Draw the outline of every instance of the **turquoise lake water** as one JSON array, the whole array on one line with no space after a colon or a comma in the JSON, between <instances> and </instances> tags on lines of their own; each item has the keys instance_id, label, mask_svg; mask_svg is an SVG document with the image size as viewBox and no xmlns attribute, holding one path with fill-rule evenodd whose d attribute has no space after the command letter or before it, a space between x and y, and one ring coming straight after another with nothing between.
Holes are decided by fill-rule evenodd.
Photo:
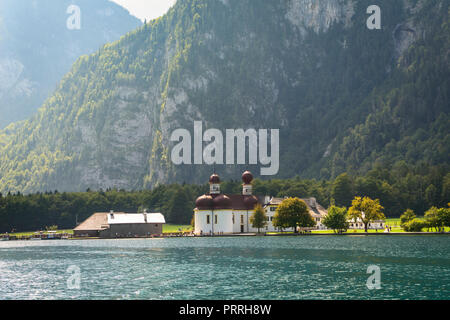
<instances>
[{"instance_id":1,"label":"turquoise lake water","mask_svg":"<svg viewBox=\"0 0 450 320\"><path fill-rule=\"evenodd\" d=\"M450 236L328 236L185 238L153 239L58 241L12 241L0 242L0 299L218 299L222 300L239 299L450 299ZM366 283L369 276L367 269L371 264L380 267L381 289L368 290ZM67 269L72 266L79 271L79 288L70 288L74 275Z\"/></svg>"}]
</instances>

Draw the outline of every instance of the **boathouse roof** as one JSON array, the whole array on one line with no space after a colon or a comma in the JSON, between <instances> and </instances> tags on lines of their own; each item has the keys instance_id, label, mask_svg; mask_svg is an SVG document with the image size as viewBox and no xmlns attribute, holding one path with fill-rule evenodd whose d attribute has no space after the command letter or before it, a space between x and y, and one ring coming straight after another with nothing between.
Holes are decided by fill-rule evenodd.
<instances>
[{"instance_id":1,"label":"boathouse roof","mask_svg":"<svg viewBox=\"0 0 450 320\"><path fill-rule=\"evenodd\" d=\"M160 213L122 213L118 214L114 213L108 213L108 225L115 224L133 224L156 223L160 223L164 224L165 220L164 216Z\"/></svg>"},{"instance_id":2,"label":"boathouse roof","mask_svg":"<svg viewBox=\"0 0 450 320\"><path fill-rule=\"evenodd\" d=\"M88 218L74 229L74 231L99 231L103 230L108 229L110 225L115 224L142 224L149 223L162 224L166 223L164 216L160 213L127 213L121 212L117 213L113 212L95 213Z\"/></svg>"}]
</instances>

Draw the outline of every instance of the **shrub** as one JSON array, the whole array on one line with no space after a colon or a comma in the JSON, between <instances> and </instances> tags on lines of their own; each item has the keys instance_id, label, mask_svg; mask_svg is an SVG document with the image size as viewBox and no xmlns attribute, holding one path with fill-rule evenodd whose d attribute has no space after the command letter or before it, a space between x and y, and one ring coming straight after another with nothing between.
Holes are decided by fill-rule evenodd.
<instances>
[{"instance_id":1,"label":"shrub","mask_svg":"<svg viewBox=\"0 0 450 320\"><path fill-rule=\"evenodd\" d=\"M421 232L423 228L427 227L427 223L424 221L416 218L404 224L403 227L406 232Z\"/></svg>"},{"instance_id":2,"label":"shrub","mask_svg":"<svg viewBox=\"0 0 450 320\"><path fill-rule=\"evenodd\" d=\"M409 209L408 209L401 215L400 220L402 226L416 218L416 216L413 210Z\"/></svg>"}]
</instances>

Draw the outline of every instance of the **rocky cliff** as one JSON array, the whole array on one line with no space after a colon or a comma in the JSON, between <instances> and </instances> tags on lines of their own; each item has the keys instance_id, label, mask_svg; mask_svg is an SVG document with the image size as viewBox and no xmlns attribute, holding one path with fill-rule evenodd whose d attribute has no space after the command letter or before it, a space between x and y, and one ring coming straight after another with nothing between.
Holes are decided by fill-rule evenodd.
<instances>
[{"instance_id":1,"label":"rocky cliff","mask_svg":"<svg viewBox=\"0 0 450 320\"><path fill-rule=\"evenodd\" d=\"M280 129L280 169L277 177L301 176L305 177L328 178L344 171L365 172L379 161L446 162L448 130L443 124L448 123L448 17L448 3L444 1L378 1L382 11L382 30L369 30L366 26L368 1L338 0L287 0L265 1L237 0L180 0L166 15L128 34L119 41L106 45L91 56L80 58L36 115L26 122L12 126L0 134L0 145L4 144L0 158L0 191L75 190L115 188L136 189L171 182L204 182L214 168L206 165L174 165L170 159L172 132L180 127L193 132L194 121L201 121L205 129ZM259 165L219 165L215 168L225 178L235 179L245 167L259 173Z\"/></svg>"},{"instance_id":2,"label":"rocky cliff","mask_svg":"<svg viewBox=\"0 0 450 320\"><path fill-rule=\"evenodd\" d=\"M117 40L125 33L132 30L141 25L140 21L132 16L123 8L107 0L79 0L75 1L63 0L40 1L28 0L1 0L0 5L0 129L13 122L27 119L37 110L56 87L61 78L69 71L71 66L80 56L93 53L103 44ZM80 10L79 15L80 29L70 29L66 26L69 19L69 26L75 12L69 10L71 5L77 5Z\"/></svg>"}]
</instances>

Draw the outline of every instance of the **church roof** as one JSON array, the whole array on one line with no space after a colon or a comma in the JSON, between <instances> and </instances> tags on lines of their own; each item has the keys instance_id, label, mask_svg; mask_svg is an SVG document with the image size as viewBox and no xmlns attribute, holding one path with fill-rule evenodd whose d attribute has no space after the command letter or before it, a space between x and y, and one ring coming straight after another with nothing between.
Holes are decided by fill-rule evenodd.
<instances>
[{"instance_id":1,"label":"church roof","mask_svg":"<svg viewBox=\"0 0 450 320\"><path fill-rule=\"evenodd\" d=\"M253 210L256 204L258 203L262 204L258 198L259 197L257 197L253 195L228 195L231 199L232 203L232 209L237 210Z\"/></svg>"},{"instance_id":2,"label":"church roof","mask_svg":"<svg viewBox=\"0 0 450 320\"><path fill-rule=\"evenodd\" d=\"M221 194L217 195L205 195L198 198L199 199L203 199L206 197L212 197L213 199L212 206L206 207L204 206L200 207L199 204L204 204L197 201L197 208L195 209L202 210L253 210L257 203L263 204L263 198L259 198L253 195L241 195L235 194L231 195L225 194Z\"/></svg>"}]
</instances>

